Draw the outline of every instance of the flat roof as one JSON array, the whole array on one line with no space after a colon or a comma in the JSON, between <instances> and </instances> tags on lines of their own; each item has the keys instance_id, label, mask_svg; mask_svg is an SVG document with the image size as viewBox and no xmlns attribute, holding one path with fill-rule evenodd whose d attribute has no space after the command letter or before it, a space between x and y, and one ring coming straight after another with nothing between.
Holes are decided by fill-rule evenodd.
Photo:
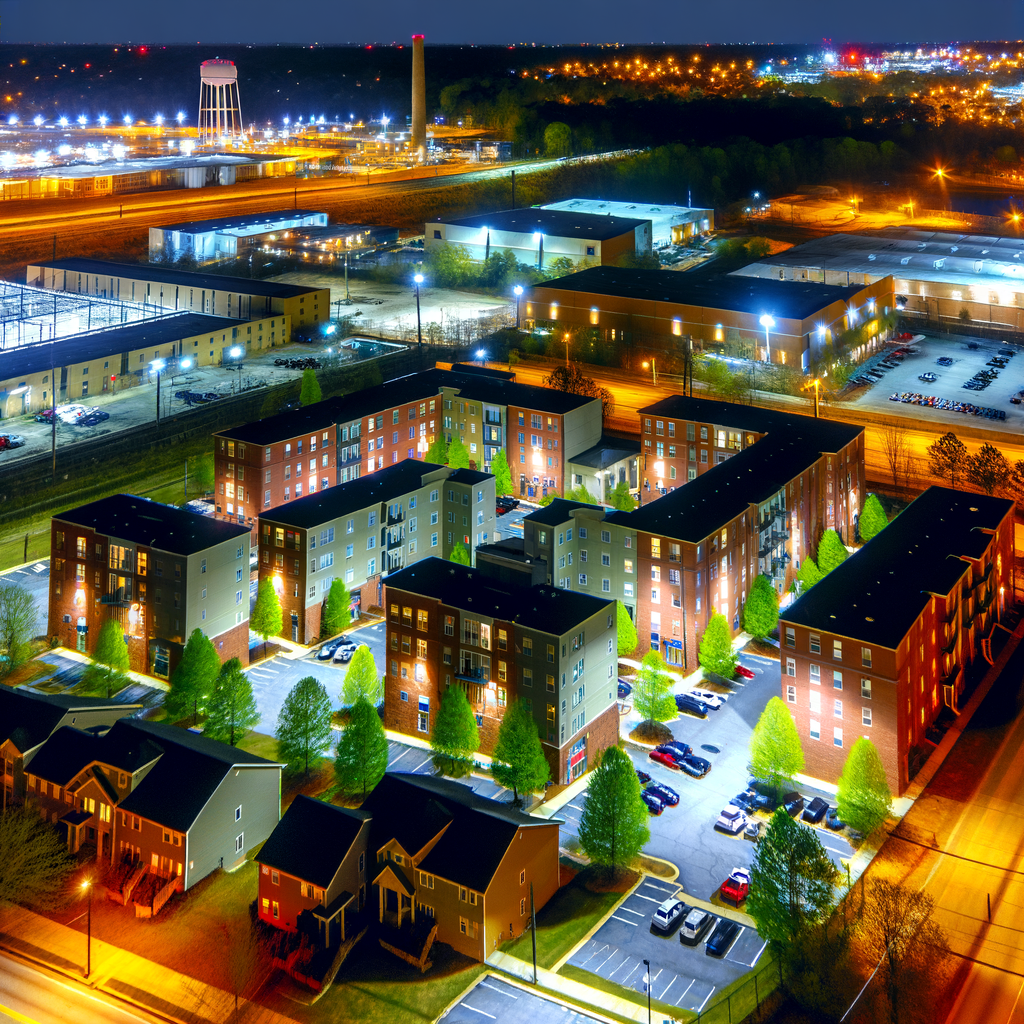
<instances>
[{"instance_id":1,"label":"flat roof","mask_svg":"<svg viewBox=\"0 0 1024 1024\"><path fill-rule=\"evenodd\" d=\"M713 210L705 208L694 208L663 204L653 204L611 201L602 199L573 198L554 203L544 204L543 209L632 218L641 218L652 221L652 238L656 243L670 239L672 227L696 221L713 214Z\"/></svg>"},{"instance_id":2,"label":"flat roof","mask_svg":"<svg viewBox=\"0 0 1024 1024\"><path fill-rule=\"evenodd\" d=\"M580 508L603 512L604 508L600 506L556 497L546 505L524 517L524 522L528 520L533 523L550 526L557 526L570 520L572 511Z\"/></svg>"},{"instance_id":3,"label":"flat roof","mask_svg":"<svg viewBox=\"0 0 1024 1024\"><path fill-rule=\"evenodd\" d=\"M932 486L885 528L779 615L783 620L895 650L934 595L947 595L969 568L965 558L980 558L991 540L991 534L1014 508L1012 500Z\"/></svg>"},{"instance_id":4,"label":"flat roof","mask_svg":"<svg viewBox=\"0 0 1024 1024\"><path fill-rule=\"evenodd\" d=\"M45 370L93 360L145 348L159 348L186 338L229 331L245 322L234 319L186 311L180 312L169 311L168 315L47 342L8 348L0 362L0 379L9 380ZM115 372L120 373L120 361Z\"/></svg>"},{"instance_id":5,"label":"flat roof","mask_svg":"<svg viewBox=\"0 0 1024 1024\"><path fill-rule=\"evenodd\" d=\"M848 302L862 290L862 286L850 287L726 275L697 276L656 270L631 269L609 266L598 266L533 286L537 289L595 294L733 311L755 315L767 313L787 319L804 320L814 316L827 306L837 301Z\"/></svg>"},{"instance_id":6,"label":"flat roof","mask_svg":"<svg viewBox=\"0 0 1024 1024\"><path fill-rule=\"evenodd\" d=\"M53 515L54 520L89 528L101 534L181 555L195 554L215 545L251 533L248 526L219 520L184 509L129 494L117 494Z\"/></svg>"},{"instance_id":7,"label":"flat roof","mask_svg":"<svg viewBox=\"0 0 1024 1024\"><path fill-rule=\"evenodd\" d=\"M647 218L611 216L545 208L535 207L503 211L465 218L451 219L438 218L439 222L452 226L485 229L524 234L538 233L550 236L605 240L617 237L649 223Z\"/></svg>"},{"instance_id":8,"label":"flat roof","mask_svg":"<svg viewBox=\"0 0 1024 1024\"><path fill-rule=\"evenodd\" d=\"M179 270L168 266L145 264L127 264L108 261L74 257L65 259L46 261L32 261L28 266L46 269L93 275L118 277L226 292L282 298L291 298L324 290L315 286L308 287L254 279L215 274Z\"/></svg>"},{"instance_id":9,"label":"flat roof","mask_svg":"<svg viewBox=\"0 0 1024 1024\"><path fill-rule=\"evenodd\" d=\"M257 233L268 230L273 230L275 226L315 216L327 216L326 212L306 209L287 209L258 214L249 214L184 222L168 225L155 225L154 229L164 231L177 231L192 234L221 231L235 233L242 229L250 228Z\"/></svg>"},{"instance_id":10,"label":"flat roof","mask_svg":"<svg viewBox=\"0 0 1024 1024\"><path fill-rule=\"evenodd\" d=\"M474 568L432 557L420 561L387 577L384 586L434 598L450 606L511 622L552 635L564 635L615 601L549 586L521 587L504 584Z\"/></svg>"}]
</instances>

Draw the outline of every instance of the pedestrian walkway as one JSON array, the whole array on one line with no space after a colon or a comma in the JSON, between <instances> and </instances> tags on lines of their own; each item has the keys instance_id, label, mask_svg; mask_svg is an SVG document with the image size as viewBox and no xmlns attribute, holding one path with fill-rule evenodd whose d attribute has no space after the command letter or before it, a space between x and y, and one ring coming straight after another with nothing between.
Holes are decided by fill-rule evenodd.
<instances>
[{"instance_id":1,"label":"pedestrian walkway","mask_svg":"<svg viewBox=\"0 0 1024 1024\"><path fill-rule=\"evenodd\" d=\"M87 982L84 978L87 938L83 932L20 908L0 909L0 949L34 965L48 968L71 980L114 997L134 1007L183 1024L285 1024L291 1019L258 1004L240 1000L237 1013L233 995L95 938L91 939L91 974Z\"/></svg>"}]
</instances>

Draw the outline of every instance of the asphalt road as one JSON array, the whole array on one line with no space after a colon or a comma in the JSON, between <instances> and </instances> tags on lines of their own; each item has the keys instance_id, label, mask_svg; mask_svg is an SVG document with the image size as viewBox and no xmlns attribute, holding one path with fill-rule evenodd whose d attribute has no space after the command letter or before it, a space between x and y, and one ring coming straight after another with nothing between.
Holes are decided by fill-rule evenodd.
<instances>
[{"instance_id":1,"label":"asphalt road","mask_svg":"<svg viewBox=\"0 0 1024 1024\"><path fill-rule=\"evenodd\" d=\"M31 564L7 571L0 574L0 579L16 583L27 589L33 598L38 614L34 635L43 635L47 628L49 587L49 556Z\"/></svg>"},{"instance_id":2,"label":"asphalt road","mask_svg":"<svg viewBox=\"0 0 1024 1024\"><path fill-rule=\"evenodd\" d=\"M454 1005L444 1018L446 1024L486 1024L490 1020L496 1024L589 1024L598 1020L563 1004L544 998L492 976L483 978Z\"/></svg>"}]
</instances>

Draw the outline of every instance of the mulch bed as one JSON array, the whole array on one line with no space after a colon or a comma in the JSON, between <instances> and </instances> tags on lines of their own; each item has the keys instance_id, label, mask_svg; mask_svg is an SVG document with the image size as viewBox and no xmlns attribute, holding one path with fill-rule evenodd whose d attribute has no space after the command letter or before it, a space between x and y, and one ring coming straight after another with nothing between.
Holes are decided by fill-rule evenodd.
<instances>
[{"instance_id":1,"label":"mulch bed","mask_svg":"<svg viewBox=\"0 0 1024 1024\"><path fill-rule=\"evenodd\" d=\"M625 893L635 884L639 876L637 871L627 869L613 872L594 866L588 866L580 871L578 875L579 880L588 891L599 893Z\"/></svg>"},{"instance_id":2,"label":"mulch bed","mask_svg":"<svg viewBox=\"0 0 1024 1024\"><path fill-rule=\"evenodd\" d=\"M655 745L671 741L674 737L670 728L662 723L654 722L642 722L630 732L630 738L641 743Z\"/></svg>"}]
</instances>

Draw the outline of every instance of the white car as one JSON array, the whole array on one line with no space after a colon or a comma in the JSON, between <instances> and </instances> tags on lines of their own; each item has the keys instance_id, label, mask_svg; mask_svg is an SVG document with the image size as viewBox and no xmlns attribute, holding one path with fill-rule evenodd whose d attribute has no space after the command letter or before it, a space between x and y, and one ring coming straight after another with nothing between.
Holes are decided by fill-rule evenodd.
<instances>
[{"instance_id":1,"label":"white car","mask_svg":"<svg viewBox=\"0 0 1024 1024\"><path fill-rule=\"evenodd\" d=\"M341 642L337 647L333 656L333 662L338 663L345 663L349 662L360 645L346 639Z\"/></svg>"},{"instance_id":2,"label":"white car","mask_svg":"<svg viewBox=\"0 0 1024 1024\"><path fill-rule=\"evenodd\" d=\"M74 424L86 411L85 406L74 404L57 407L56 413L57 417L65 424Z\"/></svg>"},{"instance_id":3,"label":"white car","mask_svg":"<svg viewBox=\"0 0 1024 1024\"><path fill-rule=\"evenodd\" d=\"M747 818L745 813L737 807L731 805L722 810L715 823L715 827L736 835L744 829L747 823Z\"/></svg>"},{"instance_id":4,"label":"white car","mask_svg":"<svg viewBox=\"0 0 1024 1024\"><path fill-rule=\"evenodd\" d=\"M698 689L693 689L689 691L692 696L706 704L709 708L717 710L722 708L724 699L720 694L710 691Z\"/></svg>"}]
</instances>

